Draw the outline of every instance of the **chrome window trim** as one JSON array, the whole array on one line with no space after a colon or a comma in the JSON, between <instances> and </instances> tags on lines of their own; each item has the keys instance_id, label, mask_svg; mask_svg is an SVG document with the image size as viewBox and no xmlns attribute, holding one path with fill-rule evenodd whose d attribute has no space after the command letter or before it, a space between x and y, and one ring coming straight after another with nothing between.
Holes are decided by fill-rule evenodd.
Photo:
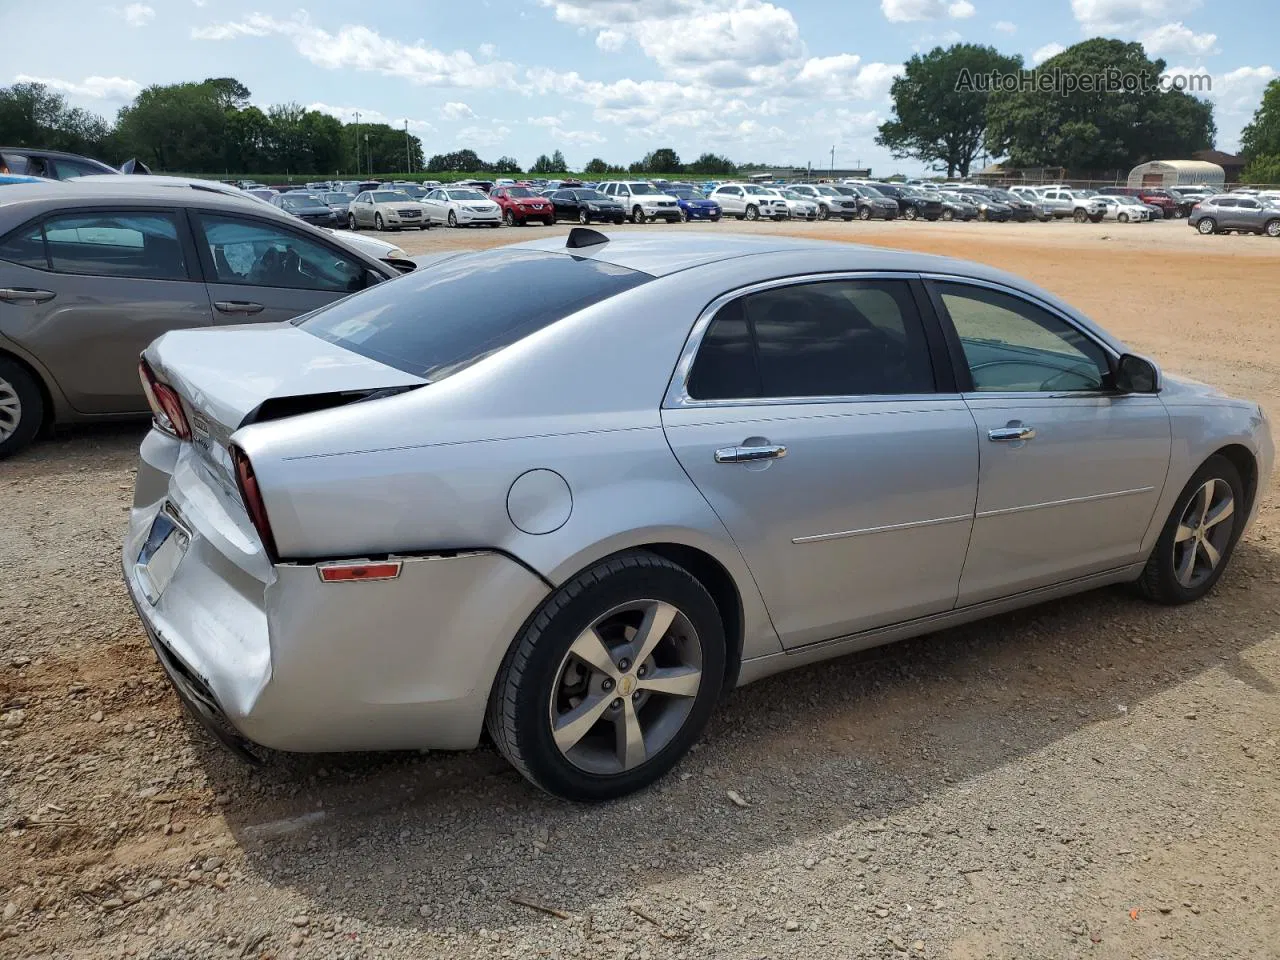
<instances>
[{"instance_id":1,"label":"chrome window trim","mask_svg":"<svg viewBox=\"0 0 1280 960\"><path fill-rule=\"evenodd\" d=\"M662 409L768 406L862 402L962 400L960 393L870 394L701 400L690 397L687 390L687 381L703 339L718 312L727 304L742 297L767 290L816 282L847 280L894 280L908 282L922 278L917 271L858 271L854 270L798 275L757 282L722 294L705 307L696 319L679 357L663 401ZM929 317L922 317L924 324L929 322Z\"/></svg>"}]
</instances>

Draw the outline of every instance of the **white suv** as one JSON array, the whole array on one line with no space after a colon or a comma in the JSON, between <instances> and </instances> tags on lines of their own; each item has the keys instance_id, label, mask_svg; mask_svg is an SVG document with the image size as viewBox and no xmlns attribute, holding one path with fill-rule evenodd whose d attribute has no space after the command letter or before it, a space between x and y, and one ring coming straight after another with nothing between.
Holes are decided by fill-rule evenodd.
<instances>
[{"instance_id":1,"label":"white suv","mask_svg":"<svg viewBox=\"0 0 1280 960\"><path fill-rule=\"evenodd\" d=\"M620 202L634 223L651 222L658 219L663 219L670 223L680 222L682 218L677 198L664 193L651 183L640 181L628 181L626 182L607 182L600 185L598 191Z\"/></svg>"},{"instance_id":2,"label":"white suv","mask_svg":"<svg viewBox=\"0 0 1280 960\"><path fill-rule=\"evenodd\" d=\"M755 184L723 184L712 193L710 198L719 203L725 215L751 221L763 218L779 220L788 219L790 215L790 210L786 199L775 190Z\"/></svg>"},{"instance_id":3,"label":"white suv","mask_svg":"<svg viewBox=\"0 0 1280 960\"><path fill-rule=\"evenodd\" d=\"M1106 206L1094 197L1081 195L1066 187L1054 186L1036 188L1037 196L1050 203L1050 208L1055 216L1066 215L1058 212L1066 207L1064 202L1071 202L1071 215L1076 222L1081 223L1088 221L1096 223L1101 221L1106 213Z\"/></svg>"}]
</instances>

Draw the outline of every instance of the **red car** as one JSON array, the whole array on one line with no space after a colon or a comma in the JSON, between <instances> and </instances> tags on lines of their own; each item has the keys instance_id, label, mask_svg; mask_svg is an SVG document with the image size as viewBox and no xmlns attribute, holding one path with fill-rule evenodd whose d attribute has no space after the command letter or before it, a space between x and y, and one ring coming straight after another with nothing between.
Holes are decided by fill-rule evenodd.
<instances>
[{"instance_id":1,"label":"red car","mask_svg":"<svg viewBox=\"0 0 1280 960\"><path fill-rule=\"evenodd\" d=\"M555 221L554 209L550 200L536 194L528 187L512 186L510 187L496 187L490 191L489 198L501 206L504 221L508 226L525 225L532 221L539 221L547 225L553 225Z\"/></svg>"}]
</instances>

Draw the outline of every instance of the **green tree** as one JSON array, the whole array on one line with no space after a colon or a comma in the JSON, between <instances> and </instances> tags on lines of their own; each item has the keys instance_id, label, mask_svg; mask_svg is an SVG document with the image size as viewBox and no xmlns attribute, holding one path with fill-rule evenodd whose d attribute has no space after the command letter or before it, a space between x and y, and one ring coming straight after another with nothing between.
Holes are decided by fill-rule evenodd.
<instances>
[{"instance_id":1,"label":"green tree","mask_svg":"<svg viewBox=\"0 0 1280 960\"><path fill-rule=\"evenodd\" d=\"M492 165L493 171L501 173L523 173L522 168L516 158L504 155L498 158Z\"/></svg>"},{"instance_id":2,"label":"green tree","mask_svg":"<svg viewBox=\"0 0 1280 960\"><path fill-rule=\"evenodd\" d=\"M715 175L732 174L736 172L735 164L729 158L711 153L704 153L686 167L686 172L698 175Z\"/></svg>"},{"instance_id":3,"label":"green tree","mask_svg":"<svg viewBox=\"0 0 1280 960\"><path fill-rule=\"evenodd\" d=\"M989 98L987 78L994 74L1017 73L1022 67L1021 56L1005 56L992 47L972 44L956 44L948 48L936 47L926 54L914 56L906 62L904 74L894 80L891 89L894 116L879 127L876 142L890 150L895 157L910 157L930 166L945 166L948 177L968 175L973 161L981 150L987 129L987 107Z\"/></svg>"},{"instance_id":4,"label":"green tree","mask_svg":"<svg viewBox=\"0 0 1280 960\"><path fill-rule=\"evenodd\" d=\"M467 149L446 154L438 154L431 157L426 166L429 172L477 172L485 170L488 166L474 151Z\"/></svg>"},{"instance_id":5,"label":"green tree","mask_svg":"<svg viewBox=\"0 0 1280 960\"><path fill-rule=\"evenodd\" d=\"M561 171L553 162L552 158L544 154L540 154L531 166L529 172L538 175L543 175Z\"/></svg>"},{"instance_id":6,"label":"green tree","mask_svg":"<svg viewBox=\"0 0 1280 960\"><path fill-rule=\"evenodd\" d=\"M1245 126L1241 136L1241 152L1246 159L1251 161L1265 156L1280 156L1280 78L1271 81L1264 91L1261 103L1249 124Z\"/></svg>"},{"instance_id":7,"label":"green tree","mask_svg":"<svg viewBox=\"0 0 1280 960\"><path fill-rule=\"evenodd\" d=\"M658 148L647 155L642 162L643 170L639 172L658 173L681 173L684 168L676 151L671 148Z\"/></svg>"},{"instance_id":8,"label":"green tree","mask_svg":"<svg viewBox=\"0 0 1280 960\"><path fill-rule=\"evenodd\" d=\"M556 149L551 156L550 161L554 172L565 172L569 169L566 159L560 150Z\"/></svg>"},{"instance_id":9,"label":"green tree","mask_svg":"<svg viewBox=\"0 0 1280 960\"><path fill-rule=\"evenodd\" d=\"M587 174L600 175L609 173L611 169L607 162L600 158L594 158L585 165L583 172Z\"/></svg>"},{"instance_id":10,"label":"green tree","mask_svg":"<svg viewBox=\"0 0 1280 960\"><path fill-rule=\"evenodd\" d=\"M1162 91L1156 82L1166 69L1164 60L1148 58L1141 44L1095 37L1074 46L1039 65L1023 90L993 92L988 103L987 145L993 154L1007 154L1013 166L1060 166L1080 170L1124 169L1150 159L1188 157L1195 151L1212 146L1215 131L1211 105L1179 91ZM1109 89L1094 78L1141 78L1131 88ZM1055 76L1077 78L1077 89L1059 89L1047 81Z\"/></svg>"},{"instance_id":11,"label":"green tree","mask_svg":"<svg viewBox=\"0 0 1280 960\"><path fill-rule=\"evenodd\" d=\"M272 168L268 158L268 144L270 125L267 116L257 106L249 106L240 110L227 111L225 134L223 145L223 168L234 173L266 173Z\"/></svg>"},{"instance_id":12,"label":"green tree","mask_svg":"<svg viewBox=\"0 0 1280 960\"><path fill-rule=\"evenodd\" d=\"M1242 172L1242 182L1255 185L1280 186L1280 153L1275 154L1264 154L1256 156Z\"/></svg>"},{"instance_id":13,"label":"green tree","mask_svg":"<svg viewBox=\"0 0 1280 960\"><path fill-rule=\"evenodd\" d=\"M63 96L38 83L19 83L7 88L0 88L0 142L17 146L39 146L98 156L106 154L112 131L111 127L102 117L80 108L69 108Z\"/></svg>"},{"instance_id":14,"label":"green tree","mask_svg":"<svg viewBox=\"0 0 1280 960\"><path fill-rule=\"evenodd\" d=\"M207 172L219 170L224 150L223 142L227 124L227 112L217 98L217 91L201 83L180 83L169 85L153 85L143 90L131 104L121 109L117 123L117 138L123 150L144 160L157 171Z\"/></svg>"},{"instance_id":15,"label":"green tree","mask_svg":"<svg viewBox=\"0 0 1280 960\"><path fill-rule=\"evenodd\" d=\"M203 84L210 92L213 97L224 110L242 110L248 106L251 95L250 90L242 83L234 78L210 78L205 80Z\"/></svg>"}]
</instances>

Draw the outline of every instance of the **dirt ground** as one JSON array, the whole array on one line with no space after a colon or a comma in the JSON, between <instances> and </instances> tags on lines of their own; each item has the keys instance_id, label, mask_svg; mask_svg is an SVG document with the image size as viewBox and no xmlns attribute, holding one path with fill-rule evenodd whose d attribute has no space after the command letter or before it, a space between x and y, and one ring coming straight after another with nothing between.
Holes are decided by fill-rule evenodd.
<instances>
[{"instance_id":1,"label":"dirt ground","mask_svg":"<svg viewBox=\"0 0 1280 960\"><path fill-rule=\"evenodd\" d=\"M1221 585L1199 605L1158 608L1108 589L772 678L732 694L697 750L657 789L602 807L570 806L539 795L486 748L465 755L286 757L253 771L215 749L182 715L119 585L118 548L141 426L76 429L0 465L0 958L629 958L1177 958L1280 958L1280 694L1280 503L1273 489ZM713 229L806 234L963 256L1015 271L1067 298L1166 367L1280 408L1280 241L1196 235L1184 224L824 224L722 224ZM501 243L552 230L443 230L395 237L410 252Z\"/></svg>"}]
</instances>

